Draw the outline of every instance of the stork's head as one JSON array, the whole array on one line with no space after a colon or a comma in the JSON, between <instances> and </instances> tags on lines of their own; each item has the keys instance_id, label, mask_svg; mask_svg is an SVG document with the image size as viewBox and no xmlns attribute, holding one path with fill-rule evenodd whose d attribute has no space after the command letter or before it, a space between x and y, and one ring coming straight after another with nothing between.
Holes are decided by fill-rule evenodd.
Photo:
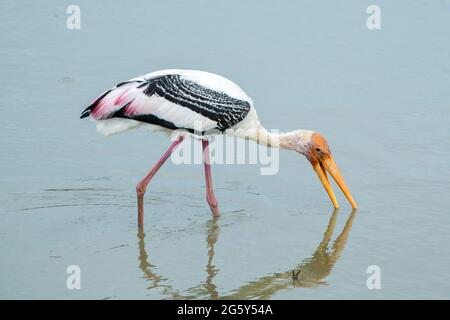
<instances>
[{"instance_id":1,"label":"stork's head","mask_svg":"<svg viewBox=\"0 0 450 320\"><path fill-rule=\"evenodd\" d=\"M303 139L298 140L302 143L297 150L299 152L305 155L312 165L320 180L328 194L335 208L338 208L339 206L328 178L327 173L331 175L353 208L356 209L357 205L352 196L333 158L328 144L325 138L320 133L309 131L308 136L303 135Z\"/></svg>"}]
</instances>

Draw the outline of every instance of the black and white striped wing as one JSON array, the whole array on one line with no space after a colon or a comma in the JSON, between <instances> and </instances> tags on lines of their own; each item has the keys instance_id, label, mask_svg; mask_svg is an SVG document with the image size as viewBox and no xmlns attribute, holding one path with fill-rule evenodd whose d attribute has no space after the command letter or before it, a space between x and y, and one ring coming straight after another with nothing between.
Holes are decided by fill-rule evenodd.
<instances>
[{"instance_id":1,"label":"black and white striped wing","mask_svg":"<svg viewBox=\"0 0 450 320\"><path fill-rule=\"evenodd\" d=\"M90 115L99 120L115 118L126 118L161 126L170 129L186 129L190 131L197 130L200 123L203 132L214 129L223 131L238 123L246 117L251 107L250 101L236 98L222 91L209 88L194 81L186 78L179 74L167 74L162 76L137 78L121 84L106 92L84 111L82 117Z\"/></svg>"}]
</instances>

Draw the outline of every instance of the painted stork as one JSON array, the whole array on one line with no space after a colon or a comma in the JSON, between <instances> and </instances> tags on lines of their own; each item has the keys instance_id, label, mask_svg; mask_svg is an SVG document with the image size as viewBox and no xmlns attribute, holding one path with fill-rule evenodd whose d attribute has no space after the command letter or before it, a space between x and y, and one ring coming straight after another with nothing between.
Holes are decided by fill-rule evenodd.
<instances>
[{"instance_id":1,"label":"painted stork","mask_svg":"<svg viewBox=\"0 0 450 320\"><path fill-rule=\"evenodd\" d=\"M263 127L258 119L252 100L239 86L224 77L204 71L171 69L153 72L118 84L95 99L92 104L83 111L80 118L90 117L97 121L97 130L106 136L142 126L146 126L153 130L158 130L170 133L176 130L181 132L160 159L143 179L136 185L138 208L138 225L142 226L144 209L143 197L150 181L176 148L186 137L191 136L202 140L206 186L206 198L214 216L219 216L218 203L213 191L208 145L208 137L214 134L230 134L268 146L291 150L306 156L318 176L335 208L339 207L326 172L332 176L353 208L357 206L336 165L327 142L323 136L317 132L301 129L281 134L270 132ZM201 132L195 129L201 123Z\"/></svg>"}]
</instances>

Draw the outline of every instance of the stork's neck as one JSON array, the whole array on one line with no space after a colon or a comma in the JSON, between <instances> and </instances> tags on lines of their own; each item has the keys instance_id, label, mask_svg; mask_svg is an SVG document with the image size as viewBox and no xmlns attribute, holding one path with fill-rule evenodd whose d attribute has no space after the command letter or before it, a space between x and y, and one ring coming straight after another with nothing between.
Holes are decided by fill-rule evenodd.
<instances>
[{"instance_id":1,"label":"stork's neck","mask_svg":"<svg viewBox=\"0 0 450 320\"><path fill-rule=\"evenodd\" d=\"M265 128L259 123L256 127L251 130L247 131L243 134L240 134L241 137L247 138L255 141L259 144L264 145L270 147L274 147L296 151L304 154L308 151L312 135L314 131L302 129L295 130L289 132L281 133L275 130L270 131Z\"/></svg>"}]
</instances>

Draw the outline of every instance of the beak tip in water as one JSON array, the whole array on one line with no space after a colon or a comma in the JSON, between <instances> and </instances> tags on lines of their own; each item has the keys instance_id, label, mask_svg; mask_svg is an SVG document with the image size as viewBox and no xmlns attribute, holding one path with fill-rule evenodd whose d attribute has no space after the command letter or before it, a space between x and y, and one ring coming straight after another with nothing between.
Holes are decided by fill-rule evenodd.
<instances>
[{"instance_id":1,"label":"beak tip in water","mask_svg":"<svg viewBox=\"0 0 450 320\"><path fill-rule=\"evenodd\" d=\"M330 183L327 177L327 172L331 175L349 202L353 210L357 210L357 205L344 181L344 180L332 157L330 156L316 162L312 162L313 168L316 172L321 182L325 188L335 208L338 210L339 206Z\"/></svg>"}]
</instances>

